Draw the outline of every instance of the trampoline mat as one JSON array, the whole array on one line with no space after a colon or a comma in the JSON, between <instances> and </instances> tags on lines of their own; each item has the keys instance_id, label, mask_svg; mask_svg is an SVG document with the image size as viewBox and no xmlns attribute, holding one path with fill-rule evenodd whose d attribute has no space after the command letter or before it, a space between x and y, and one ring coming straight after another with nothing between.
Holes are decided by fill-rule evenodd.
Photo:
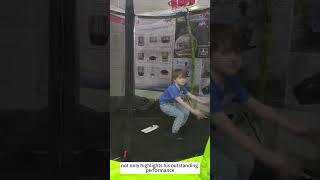
<instances>
[{"instance_id":1,"label":"trampoline mat","mask_svg":"<svg viewBox=\"0 0 320 180\"><path fill-rule=\"evenodd\" d=\"M208 120L198 120L191 114L185 126L184 134L183 132L184 140L182 141L178 141L169 137L169 136L174 118L165 115L158 110L154 111L150 111L136 112L135 114L133 126L131 130L130 139L131 139L130 160L135 161L177 161L203 154L209 135L210 129ZM110 120L110 159L114 159L118 157L123 157L124 134L124 121L128 118L126 111L112 113ZM159 128L149 133L145 134L140 130L153 125L158 125Z\"/></svg>"}]
</instances>

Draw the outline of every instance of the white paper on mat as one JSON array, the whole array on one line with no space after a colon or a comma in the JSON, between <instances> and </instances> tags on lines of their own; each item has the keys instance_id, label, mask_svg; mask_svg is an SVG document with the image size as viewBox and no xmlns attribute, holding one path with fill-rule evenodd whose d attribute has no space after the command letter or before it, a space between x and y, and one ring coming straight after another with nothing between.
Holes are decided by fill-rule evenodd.
<instances>
[{"instance_id":1,"label":"white paper on mat","mask_svg":"<svg viewBox=\"0 0 320 180\"><path fill-rule=\"evenodd\" d=\"M159 128L159 126L157 125L154 125L150 126L146 128L141 130L141 132L148 133L155 130Z\"/></svg>"}]
</instances>

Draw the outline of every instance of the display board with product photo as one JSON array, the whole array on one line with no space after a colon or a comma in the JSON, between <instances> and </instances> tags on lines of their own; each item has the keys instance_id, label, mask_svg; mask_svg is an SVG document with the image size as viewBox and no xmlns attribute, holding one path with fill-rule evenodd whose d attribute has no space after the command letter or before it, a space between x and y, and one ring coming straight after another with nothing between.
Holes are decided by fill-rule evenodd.
<instances>
[{"instance_id":1,"label":"display board with product photo","mask_svg":"<svg viewBox=\"0 0 320 180\"><path fill-rule=\"evenodd\" d=\"M209 24L209 11L190 15L189 20L192 35L189 34L187 30L187 24L185 16L161 19L155 19L136 17L135 24L135 87L136 89L156 91L162 91L172 83L172 72L176 69L182 69L186 71L188 82L187 86L191 87L192 67L192 60L191 53L193 48L195 49L195 72L194 93L201 95L209 95L208 89L210 81L209 76L210 71L209 60L209 47L210 43ZM189 40L192 36L194 43L194 47L192 48Z\"/></svg>"}]
</instances>

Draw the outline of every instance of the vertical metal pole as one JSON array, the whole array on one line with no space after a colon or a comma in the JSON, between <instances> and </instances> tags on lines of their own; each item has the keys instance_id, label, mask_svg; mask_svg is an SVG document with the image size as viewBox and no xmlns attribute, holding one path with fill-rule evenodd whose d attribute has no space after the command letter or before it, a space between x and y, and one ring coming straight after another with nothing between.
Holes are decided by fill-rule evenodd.
<instances>
[{"instance_id":1,"label":"vertical metal pole","mask_svg":"<svg viewBox=\"0 0 320 180\"><path fill-rule=\"evenodd\" d=\"M214 4L215 4L214 0L210 0L210 21L209 25L210 33L210 44L209 48L210 56L210 72L211 72L213 71L212 67L213 59L212 53L213 45L213 29L214 27L212 25L214 21L214 15L213 17L214 11ZM212 118L208 118L210 119L210 143L210 148L213 148L212 145L214 143L214 139L216 139L212 136L214 136L212 126ZM216 179L216 175L215 174L212 170L214 168L211 168L210 171L210 179ZM212 159L211 156L214 157L214 155L212 154L210 154L210 167L213 167L213 164L211 160ZM213 96L214 95L210 94L210 104L212 104L211 100ZM211 74L210 75L210 80L211 78ZM209 110L210 114L212 113ZM212 86L211 84L209 85ZM210 82L211 83L211 79Z\"/></svg>"},{"instance_id":2,"label":"vertical metal pole","mask_svg":"<svg viewBox=\"0 0 320 180\"><path fill-rule=\"evenodd\" d=\"M62 153L61 149L62 145L61 136L61 131L63 122L61 116L61 94L62 74L61 70L63 58L63 34L61 30L63 26L61 14L62 9L61 1L57 1L51 0L50 3L50 50L49 77L49 86L48 91L49 97L48 102L50 118L49 122L50 128L50 135L49 154L52 166L52 172L54 175L54 179L62 180Z\"/></svg>"},{"instance_id":3,"label":"vertical metal pole","mask_svg":"<svg viewBox=\"0 0 320 180\"><path fill-rule=\"evenodd\" d=\"M127 118L125 123L124 148L124 160L129 160L128 156L129 155L127 154L132 152L131 141L131 132L133 120L133 108L132 103L133 105L134 89L134 11L133 0L126 0L126 8L125 13L126 11L125 20L126 24L125 25L126 32L125 33L125 47L126 59L125 63L126 73L126 81L125 94L128 104L128 118Z\"/></svg>"},{"instance_id":4,"label":"vertical metal pole","mask_svg":"<svg viewBox=\"0 0 320 180\"><path fill-rule=\"evenodd\" d=\"M191 57L191 93L194 93L195 89L195 52L194 37L192 33L192 30L190 24L190 20L189 22L190 16L189 11L187 8L187 13L185 15L185 19L187 28L187 32L189 36L189 45L190 45L192 50Z\"/></svg>"},{"instance_id":5,"label":"vertical metal pole","mask_svg":"<svg viewBox=\"0 0 320 180\"><path fill-rule=\"evenodd\" d=\"M49 97L50 127L50 140L49 151L51 162L52 160L54 179L60 180L65 179L70 180L74 178L72 171L71 140L72 129L74 125L72 119L74 119L75 105L74 87L75 77L75 64L76 60L74 54L74 10L75 1L65 1L61 0L55 1L51 0L50 3L50 42L49 87L48 89Z\"/></svg>"},{"instance_id":6,"label":"vertical metal pole","mask_svg":"<svg viewBox=\"0 0 320 180\"><path fill-rule=\"evenodd\" d=\"M68 180L72 180L76 179L75 172L73 172L72 143L73 145L72 139L75 127L78 121L76 119L76 98L75 94L76 90L76 78L77 80L76 70L75 41L75 7L76 1L72 0L70 1L63 1L62 13L63 19L63 28L62 26L63 34L63 54L61 88L61 110L62 120L61 139L63 143L61 148L62 152L62 171L63 179Z\"/></svg>"}]
</instances>

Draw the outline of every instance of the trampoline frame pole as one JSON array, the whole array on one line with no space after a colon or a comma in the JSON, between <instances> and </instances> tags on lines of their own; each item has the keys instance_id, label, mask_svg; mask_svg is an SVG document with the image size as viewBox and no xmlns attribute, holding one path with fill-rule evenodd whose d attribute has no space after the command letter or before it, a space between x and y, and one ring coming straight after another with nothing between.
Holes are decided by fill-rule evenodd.
<instances>
[{"instance_id":1,"label":"trampoline frame pole","mask_svg":"<svg viewBox=\"0 0 320 180\"><path fill-rule=\"evenodd\" d=\"M128 153L130 155L130 152L132 152L132 141L131 137L132 125L134 119L133 116L133 107L132 102L133 104L134 90L134 17L135 19L134 13L134 9L133 0L126 0L125 17L125 56L126 57L125 64L126 76L125 96L128 101L127 105L128 109L128 117L125 121L124 136L123 153L123 157L125 161L131 160L129 155L129 159L128 157Z\"/></svg>"}]
</instances>

